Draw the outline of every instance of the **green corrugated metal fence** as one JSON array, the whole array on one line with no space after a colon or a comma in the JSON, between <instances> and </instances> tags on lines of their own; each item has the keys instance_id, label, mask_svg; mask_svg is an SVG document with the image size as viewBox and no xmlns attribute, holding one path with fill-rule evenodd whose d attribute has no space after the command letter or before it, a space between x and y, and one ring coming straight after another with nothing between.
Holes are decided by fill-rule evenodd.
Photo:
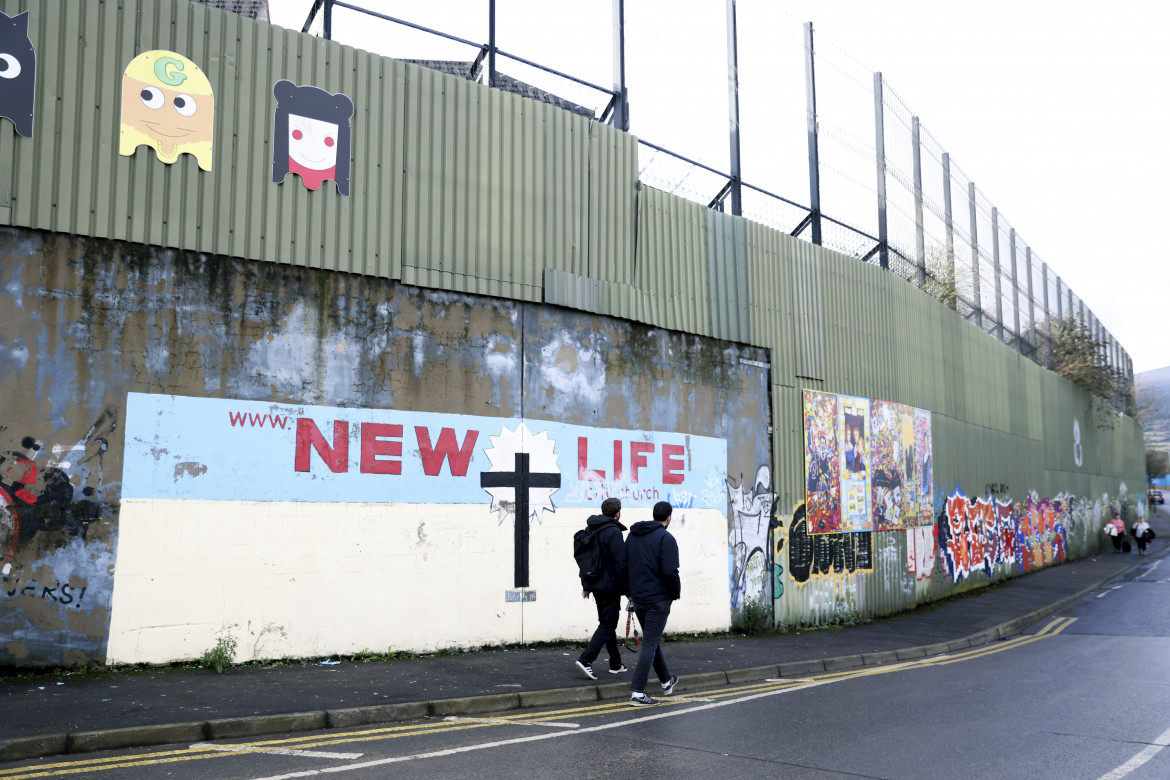
<instances>
[{"instance_id":1,"label":"green corrugated metal fence","mask_svg":"<svg viewBox=\"0 0 1170 780\"><path fill-rule=\"evenodd\" d=\"M804 388L901 402L933 412L937 488L979 495L1006 484L1014 497L1115 494L1121 480L1140 490L1143 474L1140 430L1132 420L1118 417L1078 388L1020 356L898 277L778 232L638 184L637 139L594 121L471 82L180 0L0 0L9 16L28 9L38 64L34 139L19 138L9 122L0 122L0 223L383 277L428 287L568 306L666 328L768 348L772 361L774 487L781 517L787 517L804 496L802 394ZM189 154L166 166L142 146L132 157L118 156L122 72L133 56L152 49L172 49L190 58L208 75L215 90L214 170L202 172ZM349 95L354 102L351 195L343 198L330 183L312 192L293 177L278 186L271 181L274 83L281 79ZM864 584L845 594L842 584L786 583L781 613L810 615L834 599L859 599L870 612L892 611L949 591L947 582L908 583L885 566L848 575ZM878 532L872 548L905 555L906 542ZM1078 434L1083 462L1074 460Z\"/></svg>"}]
</instances>

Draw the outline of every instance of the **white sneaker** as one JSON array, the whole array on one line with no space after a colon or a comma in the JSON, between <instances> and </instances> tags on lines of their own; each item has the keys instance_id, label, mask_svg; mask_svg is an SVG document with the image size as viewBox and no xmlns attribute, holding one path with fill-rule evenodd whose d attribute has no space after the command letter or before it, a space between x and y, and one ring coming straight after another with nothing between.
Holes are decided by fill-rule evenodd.
<instances>
[{"instance_id":1,"label":"white sneaker","mask_svg":"<svg viewBox=\"0 0 1170 780\"><path fill-rule=\"evenodd\" d=\"M597 675L592 671L591 665L586 664L579 660L574 663L589 679L594 680L598 679Z\"/></svg>"},{"instance_id":2,"label":"white sneaker","mask_svg":"<svg viewBox=\"0 0 1170 780\"><path fill-rule=\"evenodd\" d=\"M607 671L612 674L619 674L628 671L627 667L622 664L616 669L611 668Z\"/></svg>"},{"instance_id":3,"label":"white sneaker","mask_svg":"<svg viewBox=\"0 0 1170 780\"><path fill-rule=\"evenodd\" d=\"M659 683L662 687L662 695L667 696L673 695L672 694L674 686L677 684L678 680L677 676L672 675L668 681L664 683Z\"/></svg>"},{"instance_id":4,"label":"white sneaker","mask_svg":"<svg viewBox=\"0 0 1170 780\"><path fill-rule=\"evenodd\" d=\"M641 706L653 706L658 704L658 702L645 693L635 693L631 695L630 706L640 707Z\"/></svg>"}]
</instances>

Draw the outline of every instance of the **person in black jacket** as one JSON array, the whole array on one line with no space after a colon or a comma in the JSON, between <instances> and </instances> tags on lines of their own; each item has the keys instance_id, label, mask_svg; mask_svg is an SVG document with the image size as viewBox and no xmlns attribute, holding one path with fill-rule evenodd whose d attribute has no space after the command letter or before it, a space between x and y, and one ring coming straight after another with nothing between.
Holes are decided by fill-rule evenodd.
<instances>
[{"instance_id":1,"label":"person in black jacket","mask_svg":"<svg viewBox=\"0 0 1170 780\"><path fill-rule=\"evenodd\" d=\"M645 690L651 666L659 679L663 695L670 696L678 678L670 674L660 647L660 641L668 619L672 602L681 597L678 544L667 530L671 520L672 506L663 500L653 507L653 520L634 523L626 540L625 549L630 598L635 602L635 612L642 627L643 640L631 683L631 706L650 706L658 703Z\"/></svg>"},{"instance_id":2,"label":"person in black jacket","mask_svg":"<svg viewBox=\"0 0 1170 780\"><path fill-rule=\"evenodd\" d=\"M592 528L599 544L603 561L602 577L591 583L582 582L582 597L588 599L591 592L595 600L598 617L598 625L589 643L575 664L590 680L598 679L591 666L604 645L609 655L609 670L612 675L627 671L621 660L616 634L616 627L619 619L621 596L626 593L626 565L622 534L628 528L619 522L621 511L620 499L610 497L601 502L601 515L590 516L587 521L587 527Z\"/></svg>"}]
</instances>

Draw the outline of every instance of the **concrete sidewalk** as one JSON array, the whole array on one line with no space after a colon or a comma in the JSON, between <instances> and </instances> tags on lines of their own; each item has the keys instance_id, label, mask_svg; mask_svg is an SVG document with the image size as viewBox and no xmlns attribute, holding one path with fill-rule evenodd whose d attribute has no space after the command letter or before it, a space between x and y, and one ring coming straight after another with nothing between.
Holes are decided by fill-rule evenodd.
<instances>
[{"instance_id":1,"label":"concrete sidewalk","mask_svg":"<svg viewBox=\"0 0 1170 780\"><path fill-rule=\"evenodd\" d=\"M208 670L167 668L128 671L92 679L48 675L35 681L8 679L0 682L0 761L13 761L63 753L252 736L438 716L480 713L628 697L630 674L609 675L603 657L596 666L602 679L590 683L573 664L586 638L580 645L466 653L455 656L395 661L291 664L264 668L241 666L219 675ZM680 676L679 690L782 676L794 676L934 655L1014 635L1136 565L1152 563L1170 550L1170 513L1158 506L1149 519L1158 535L1147 556L1113 554L1112 550L1012 579L977 596L930 605L894 618L850 629L798 632L772 637L688 641L678 636L663 646L671 669ZM634 655L627 654L626 665L633 668Z\"/></svg>"}]
</instances>

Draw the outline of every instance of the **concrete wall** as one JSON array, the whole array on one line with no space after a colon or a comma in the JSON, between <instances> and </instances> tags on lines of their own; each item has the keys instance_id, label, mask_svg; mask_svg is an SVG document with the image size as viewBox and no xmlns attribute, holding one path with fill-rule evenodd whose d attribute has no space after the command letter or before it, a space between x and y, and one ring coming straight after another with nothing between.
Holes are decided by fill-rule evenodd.
<instances>
[{"instance_id":1,"label":"concrete wall","mask_svg":"<svg viewBox=\"0 0 1170 780\"><path fill-rule=\"evenodd\" d=\"M0 235L0 481L8 497L0 529L6 573L0 598L0 663L17 665L171 661L198 656L228 629L239 639L243 659L586 637L596 614L579 593L570 539L608 491L625 497L625 522L648 519L655 499L677 506L673 529L682 547L684 600L671 618L680 631L727 628L728 487L770 463L767 351L546 306L414 288L387 280L8 228ZM524 425L525 450L543 453L564 481L531 515L528 588L517 585L514 505L510 495L469 483L488 471L506 471ZM479 436L462 474L441 458L437 475L420 475L383 489L375 481L393 476L361 473L361 423L405 426L402 441L381 437L372 459L421 463L415 427L428 428L431 448L456 456L473 428ZM338 474L324 461L336 443L332 422L350 420L349 474ZM307 446L308 472L295 470L297 418L311 418L326 443ZM619 443L622 478L614 481L614 441ZM272 429L275 416L288 416L288 428Z\"/></svg>"}]
</instances>

